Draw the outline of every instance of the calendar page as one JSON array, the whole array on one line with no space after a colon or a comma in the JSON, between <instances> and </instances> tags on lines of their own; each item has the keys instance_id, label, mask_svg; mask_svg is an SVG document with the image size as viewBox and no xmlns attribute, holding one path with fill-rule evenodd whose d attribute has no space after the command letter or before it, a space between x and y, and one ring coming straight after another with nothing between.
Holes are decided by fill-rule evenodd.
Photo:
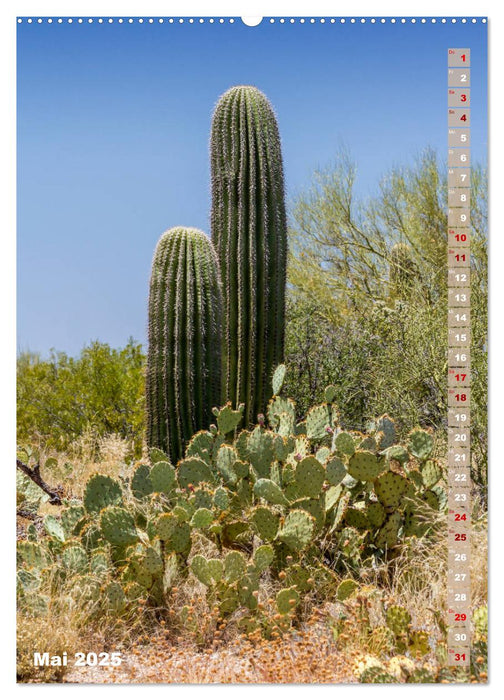
<instances>
[{"instance_id":1,"label":"calendar page","mask_svg":"<svg viewBox=\"0 0 504 700\"><path fill-rule=\"evenodd\" d=\"M483 684L487 682L487 28L486 17L294 16L254 17L110 16L21 16L17 18L18 252L17 417L17 678L19 683L129 684Z\"/></svg>"}]
</instances>

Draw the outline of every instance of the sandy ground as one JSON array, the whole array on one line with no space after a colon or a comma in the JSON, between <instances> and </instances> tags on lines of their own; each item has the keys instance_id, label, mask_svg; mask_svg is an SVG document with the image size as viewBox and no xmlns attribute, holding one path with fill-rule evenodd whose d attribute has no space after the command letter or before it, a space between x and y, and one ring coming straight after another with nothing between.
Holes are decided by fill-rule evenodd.
<instances>
[{"instance_id":1,"label":"sandy ground","mask_svg":"<svg viewBox=\"0 0 504 700\"><path fill-rule=\"evenodd\" d=\"M291 640L252 650L234 645L214 651L202 652L188 648L175 649L161 644L149 645L122 653L123 662L119 668L104 667L72 668L64 677L64 683L94 684L111 683L127 684L144 683L305 683L355 683L356 679L351 670L350 664L324 642L317 645L311 642Z\"/></svg>"}]
</instances>

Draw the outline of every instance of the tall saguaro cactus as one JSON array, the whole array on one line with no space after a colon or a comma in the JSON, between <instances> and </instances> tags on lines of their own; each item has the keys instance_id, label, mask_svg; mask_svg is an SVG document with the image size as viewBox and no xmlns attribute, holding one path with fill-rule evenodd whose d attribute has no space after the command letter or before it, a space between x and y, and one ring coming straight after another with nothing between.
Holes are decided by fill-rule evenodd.
<instances>
[{"instance_id":1,"label":"tall saguaro cactus","mask_svg":"<svg viewBox=\"0 0 504 700\"><path fill-rule=\"evenodd\" d=\"M223 286L224 308L224 329L222 401L231 400L234 404L245 403L245 423L255 422L258 412L263 412L271 393L271 377L274 367L283 360L285 325L285 299L287 240L283 169L279 132L273 109L263 93L251 86L238 86L230 89L220 99L213 115L211 139L212 201L212 237L219 259Z\"/></svg>"},{"instance_id":2,"label":"tall saguaro cactus","mask_svg":"<svg viewBox=\"0 0 504 700\"><path fill-rule=\"evenodd\" d=\"M220 402L222 295L217 256L210 240L204 233L196 229L178 227L165 232L158 242L153 259L149 299L149 341L146 386L147 418L147 440L149 447L156 447L168 453L174 463L182 457L186 441L199 429L207 428L212 421L212 407Z\"/></svg>"}]
</instances>

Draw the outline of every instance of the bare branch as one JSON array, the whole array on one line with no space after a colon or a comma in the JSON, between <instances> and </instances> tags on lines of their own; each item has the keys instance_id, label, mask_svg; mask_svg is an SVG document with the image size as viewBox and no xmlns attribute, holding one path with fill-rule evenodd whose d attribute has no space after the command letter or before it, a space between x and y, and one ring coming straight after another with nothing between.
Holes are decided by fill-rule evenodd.
<instances>
[{"instance_id":1,"label":"bare branch","mask_svg":"<svg viewBox=\"0 0 504 700\"><path fill-rule=\"evenodd\" d=\"M40 474L40 465L38 464L31 468L18 459L16 461L16 466L47 494L50 496L49 502L53 505L62 505L62 501L60 496L55 489L51 488L43 479Z\"/></svg>"}]
</instances>

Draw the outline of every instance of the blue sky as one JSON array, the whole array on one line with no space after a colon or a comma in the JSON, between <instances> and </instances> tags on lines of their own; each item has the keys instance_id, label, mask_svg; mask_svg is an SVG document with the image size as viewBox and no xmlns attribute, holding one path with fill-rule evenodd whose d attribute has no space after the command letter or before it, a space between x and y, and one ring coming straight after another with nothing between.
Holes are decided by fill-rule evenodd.
<instances>
[{"instance_id":1,"label":"blue sky","mask_svg":"<svg viewBox=\"0 0 504 700\"><path fill-rule=\"evenodd\" d=\"M130 336L145 343L148 284L153 251L161 232L175 225L195 226L209 232L210 197L208 147L211 114L218 97L233 84L254 84L266 93L276 109L282 139L288 203L309 184L313 171L329 165L342 145L346 146L358 167L358 193L371 195L381 175L394 165L407 164L427 145L435 147L443 158L446 151L446 83L448 46L471 47L472 161L487 159L486 24L349 24L263 24L250 29L237 20L234 24L117 24L27 24L18 24L18 350L35 350L46 356L51 348L77 354L86 343L95 339L122 347Z\"/></svg>"}]
</instances>

